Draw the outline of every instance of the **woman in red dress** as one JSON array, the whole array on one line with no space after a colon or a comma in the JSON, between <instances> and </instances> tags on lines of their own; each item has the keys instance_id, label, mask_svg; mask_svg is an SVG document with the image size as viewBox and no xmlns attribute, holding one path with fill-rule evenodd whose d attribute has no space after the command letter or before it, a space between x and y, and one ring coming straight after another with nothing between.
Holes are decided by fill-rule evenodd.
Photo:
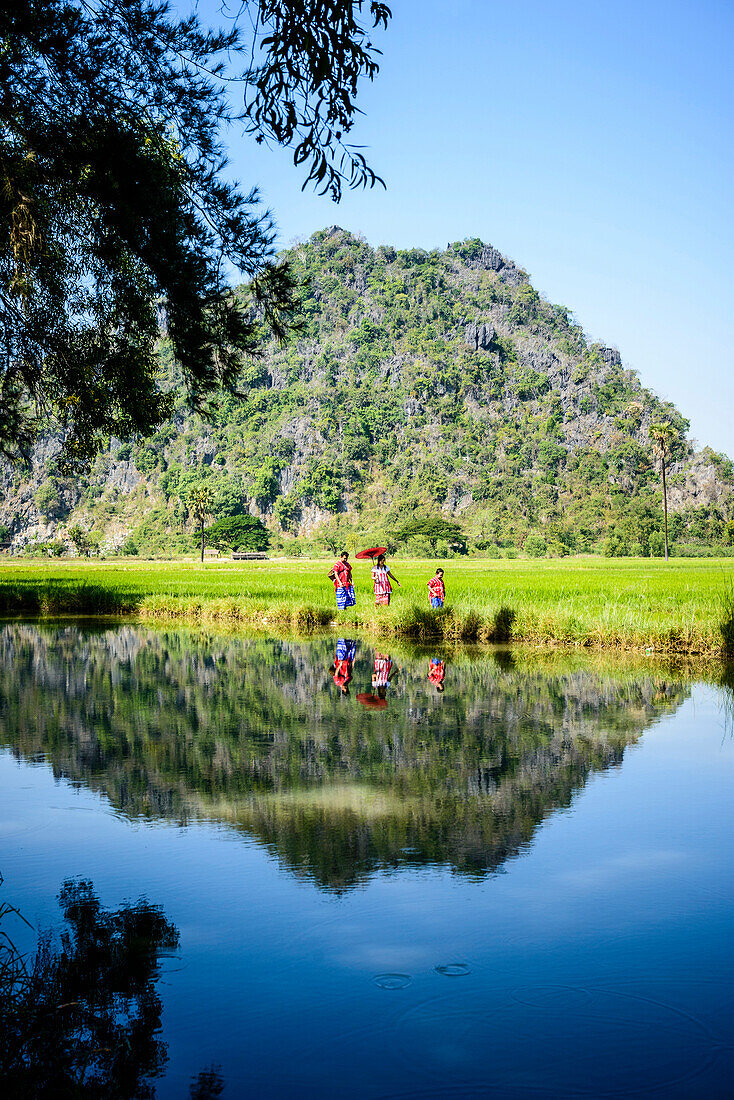
<instances>
[{"instance_id":1,"label":"woman in red dress","mask_svg":"<svg viewBox=\"0 0 734 1100\"><path fill-rule=\"evenodd\" d=\"M400 583L387 566L384 554L380 554L377 558L376 562L371 571L374 589L375 602L375 606L389 606L392 589L391 578L400 587Z\"/></svg>"},{"instance_id":2,"label":"woman in red dress","mask_svg":"<svg viewBox=\"0 0 734 1100\"><path fill-rule=\"evenodd\" d=\"M387 689L391 682L395 673L393 666L393 662L390 656L376 651L374 661L374 670L371 681L372 687L377 689L377 697L383 700L386 698Z\"/></svg>"}]
</instances>

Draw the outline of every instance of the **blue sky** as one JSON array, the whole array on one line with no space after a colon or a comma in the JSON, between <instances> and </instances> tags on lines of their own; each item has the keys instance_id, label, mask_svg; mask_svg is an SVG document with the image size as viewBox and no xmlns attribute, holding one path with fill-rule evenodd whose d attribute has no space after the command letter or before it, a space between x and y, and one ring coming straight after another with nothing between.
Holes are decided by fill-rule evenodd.
<instances>
[{"instance_id":1,"label":"blue sky","mask_svg":"<svg viewBox=\"0 0 734 1100\"><path fill-rule=\"evenodd\" d=\"M690 420L694 438L734 456L734 222L730 205L734 174L732 55L734 44L734 7L730 3L641 0L601 6L572 0L551 5L534 0L505 5L475 0L392 0L393 22L375 38L384 50L381 71L374 85L364 85L358 102L365 113L352 136L369 147L370 164L385 178L388 188L348 194L340 205L300 190L303 178L287 151L263 149L233 131L228 137L233 173L245 185L258 184L277 221L282 244L334 223L364 234L369 242L429 248L466 237L482 237L526 268L540 293L569 307L590 337L619 346L625 364L639 371L643 383L674 402ZM199 9L213 19L217 3L209 1Z\"/></svg>"}]
</instances>

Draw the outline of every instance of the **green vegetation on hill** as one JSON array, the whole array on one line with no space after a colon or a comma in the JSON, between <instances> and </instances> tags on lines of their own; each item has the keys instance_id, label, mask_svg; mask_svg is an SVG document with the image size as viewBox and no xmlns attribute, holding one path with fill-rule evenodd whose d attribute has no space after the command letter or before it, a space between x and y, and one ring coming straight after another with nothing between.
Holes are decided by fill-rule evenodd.
<instances>
[{"instance_id":1,"label":"green vegetation on hill","mask_svg":"<svg viewBox=\"0 0 734 1100\"><path fill-rule=\"evenodd\" d=\"M284 254L300 286L300 331L284 345L267 342L265 357L247 367L245 398L226 397L206 421L188 414L182 393L170 424L136 445L112 443L84 479L72 485L55 468L52 446L42 453L30 479L6 475L7 496L0 517L13 536L35 529L37 538L57 537L69 522L82 522L102 533L102 546L113 550L127 540L143 554L191 550L194 535L186 501L193 485L205 481L215 497L214 519L257 512L271 530L274 542L295 551L332 548L356 533L417 554L449 552L451 539L397 538L414 521L440 518L458 523L469 548L491 556L518 550L537 556L593 551L612 556L661 554L664 545L660 476L648 430L655 421L669 422L674 436L668 477L671 542L694 548L734 543L734 474L730 460L709 450L694 455L686 437L688 423L678 410L643 388L635 372L624 369L617 350L589 343L567 309L542 300L523 271L480 240L461 241L443 250L376 248L333 226ZM163 368L175 379L177 370L165 340L161 352Z\"/></svg>"}]
</instances>

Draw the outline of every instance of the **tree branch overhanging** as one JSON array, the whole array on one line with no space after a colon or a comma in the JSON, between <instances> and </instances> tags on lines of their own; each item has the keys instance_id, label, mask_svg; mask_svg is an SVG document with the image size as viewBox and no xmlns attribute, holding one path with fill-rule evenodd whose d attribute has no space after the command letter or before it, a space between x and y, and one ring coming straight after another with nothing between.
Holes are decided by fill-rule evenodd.
<instances>
[{"instance_id":1,"label":"tree branch overhanging","mask_svg":"<svg viewBox=\"0 0 734 1100\"><path fill-rule=\"evenodd\" d=\"M221 126L239 121L255 139L294 147L294 162L306 168L306 182L338 201L343 188L381 183L358 148L344 143L357 114L355 99L360 80L376 76L379 52L362 17L386 28L391 11L377 0L244 0L224 31L202 28L195 15L177 20L166 4L135 0L20 0L0 14L0 231L3 237L0 259L0 361L12 366L13 385L5 385L0 420L0 452L20 454L29 442L34 411L51 409L66 432L65 457L69 465L84 463L108 435L123 438L153 429L169 413L171 397L161 391L157 355L159 304L165 302L168 336L195 406L222 385L235 392L242 365L259 350L263 330L284 338L294 303L294 288L286 269L276 263L274 226L255 189L244 195L226 180ZM226 272L235 271L250 284L250 309L229 292ZM242 109L232 107L232 88L242 85ZM250 17L251 34L241 32L245 14Z\"/></svg>"}]
</instances>

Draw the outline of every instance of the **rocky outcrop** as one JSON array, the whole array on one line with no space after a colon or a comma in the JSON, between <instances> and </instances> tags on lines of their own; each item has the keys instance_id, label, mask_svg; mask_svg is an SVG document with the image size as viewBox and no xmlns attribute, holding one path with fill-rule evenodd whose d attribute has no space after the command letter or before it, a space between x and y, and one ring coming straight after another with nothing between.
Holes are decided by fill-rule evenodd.
<instances>
[{"instance_id":1,"label":"rocky outcrop","mask_svg":"<svg viewBox=\"0 0 734 1100\"><path fill-rule=\"evenodd\" d=\"M110 488L115 489L122 493L129 493L141 482L141 476L131 460L123 460L115 463L110 468L107 479L107 484Z\"/></svg>"},{"instance_id":2,"label":"rocky outcrop","mask_svg":"<svg viewBox=\"0 0 734 1100\"><path fill-rule=\"evenodd\" d=\"M496 333L495 326L490 322L473 322L465 325L464 336L465 342L476 351L480 349L485 350L489 350Z\"/></svg>"},{"instance_id":3,"label":"rocky outcrop","mask_svg":"<svg viewBox=\"0 0 734 1100\"><path fill-rule=\"evenodd\" d=\"M486 245L481 252L480 265L484 268L498 272L507 265L507 261L497 249L490 245Z\"/></svg>"},{"instance_id":4,"label":"rocky outcrop","mask_svg":"<svg viewBox=\"0 0 734 1100\"><path fill-rule=\"evenodd\" d=\"M504 281L514 286L518 285L525 280L526 276L513 262L505 257L496 249L490 245L486 245L482 250L477 266L497 272Z\"/></svg>"},{"instance_id":5,"label":"rocky outcrop","mask_svg":"<svg viewBox=\"0 0 734 1100\"><path fill-rule=\"evenodd\" d=\"M682 511L690 506L695 508L732 501L734 497L731 486L723 481L717 468L710 460L706 451L694 454L688 462L675 464L670 469L668 483L668 505L671 512Z\"/></svg>"},{"instance_id":6,"label":"rocky outcrop","mask_svg":"<svg viewBox=\"0 0 734 1100\"><path fill-rule=\"evenodd\" d=\"M518 360L521 366L547 376L553 386L561 390L566 388L570 375L570 370L567 360L557 355L548 341L535 337L519 337L515 342Z\"/></svg>"},{"instance_id":7,"label":"rocky outcrop","mask_svg":"<svg viewBox=\"0 0 734 1100\"><path fill-rule=\"evenodd\" d=\"M621 357L618 349L611 347L607 347L601 346L600 351L601 357L604 363L608 366L621 366Z\"/></svg>"}]
</instances>

